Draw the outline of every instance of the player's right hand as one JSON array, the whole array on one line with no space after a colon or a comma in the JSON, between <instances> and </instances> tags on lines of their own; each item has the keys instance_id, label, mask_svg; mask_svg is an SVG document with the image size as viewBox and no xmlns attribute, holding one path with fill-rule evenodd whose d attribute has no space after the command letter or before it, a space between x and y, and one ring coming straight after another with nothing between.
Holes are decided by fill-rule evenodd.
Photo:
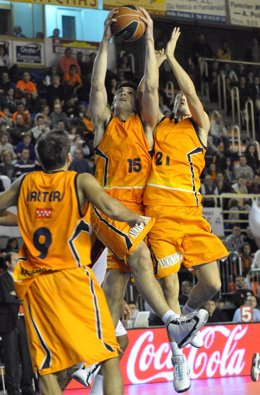
<instances>
[{"instance_id":1,"label":"player's right hand","mask_svg":"<svg viewBox=\"0 0 260 395\"><path fill-rule=\"evenodd\" d=\"M112 23L117 21L116 16L117 12L114 8L113 10L111 10L106 19L104 23L104 31L103 38L107 40L110 40L113 34L112 35L111 25Z\"/></svg>"},{"instance_id":2,"label":"player's right hand","mask_svg":"<svg viewBox=\"0 0 260 395\"><path fill-rule=\"evenodd\" d=\"M177 42L181 33L179 27L173 29L173 31L171 37L167 44L166 49L166 54L167 58L173 57L174 55L175 50Z\"/></svg>"}]
</instances>

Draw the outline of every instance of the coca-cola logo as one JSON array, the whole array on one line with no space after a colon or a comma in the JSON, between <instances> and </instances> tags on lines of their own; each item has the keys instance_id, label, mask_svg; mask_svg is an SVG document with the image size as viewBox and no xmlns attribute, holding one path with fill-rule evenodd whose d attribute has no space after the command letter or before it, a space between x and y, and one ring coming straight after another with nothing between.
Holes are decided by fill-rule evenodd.
<instances>
[{"instance_id":1,"label":"coca-cola logo","mask_svg":"<svg viewBox=\"0 0 260 395\"><path fill-rule=\"evenodd\" d=\"M202 330L202 334L204 341L204 347L199 349L189 346L184 349L185 354L187 357L190 369L190 378L197 378L226 377L228 376L241 375L245 367L245 357L246 347L242 343L248 331L248 325L244 325L228 326L221 325L217 326L207 326ZM143 383L159 381L168 381L172 380L172 374L173 370L171 360L172 355L169 343L166 341L159 341L155 339L155 333L152 329L141 332L140 336L136 338L127 357L126 366L126 372L130 383Z\"/></svg>"}]
</instances>

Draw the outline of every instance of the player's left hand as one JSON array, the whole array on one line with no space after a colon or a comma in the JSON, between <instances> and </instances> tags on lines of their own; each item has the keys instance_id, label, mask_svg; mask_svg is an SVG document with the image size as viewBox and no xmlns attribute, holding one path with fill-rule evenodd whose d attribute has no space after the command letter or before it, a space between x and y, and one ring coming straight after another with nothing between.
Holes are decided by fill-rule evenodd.
<instances>
[{"instance_id":1,"label":"player's left hand","mask_svg":"<svg viewBox=\"0 0 260 395\"><path fill-rule=\"evenodd\" d=\"M129 320L131 317L131 310L129 306L125 300L123 300L122 303L121 315L123 320Z\"/></svg>"},{"instance_id":2,"label":"player's left hand","mask_svg":"<svg viewBox=\"0 0 260 395\"><path fill-rule=\"evenodd\" d=\"M172 57L174 57L174 54L177 42L181 33L179 27L175 27L173 30L171 37L167 44L166 49L166 54L167 58Z\"/></svg>"},{"instance_id":3,"label":"player's left hand","mask_svg":"<svg viewBox=\"0 0 260 395\"><path fill-rule=\"evenodd\" d=\"M155 54L157 62L158 67L162 66L161 65L167 58L165 54L165 49L163 48L159 50L155 50Z\"/></svg>"},{"instance_id":4,"label":"player's left hand","mask_svg":"<svg viewBox=\"0 0 260 395\"><path fill-rule=\"evenodd\" d=\"M140 17L140 19L146 24L146 28L145 37L148 38L153 38L153 21L146 9L142 7L139 7L142 12L145 15Z\"/></svg>"}]
</instances>

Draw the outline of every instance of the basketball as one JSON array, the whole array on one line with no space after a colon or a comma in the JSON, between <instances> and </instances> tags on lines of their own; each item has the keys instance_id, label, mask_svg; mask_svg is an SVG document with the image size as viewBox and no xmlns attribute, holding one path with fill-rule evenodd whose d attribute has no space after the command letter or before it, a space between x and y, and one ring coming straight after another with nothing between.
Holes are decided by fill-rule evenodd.
<instances>
[{"instance_id":1,"label":"basketball","mask_svg":"<svg viewBox=\"0 0 260 395\"><path fill-rule=\"evenodd\" d=\"M116 8L117 12L114 17L118 20L116 22L112 23L111 28L113 35L125 41L130 42L135 41L141 38L146 30L146 26L144 22L139 18L144 15L141 10L137 7L132 5L128 5Z\"/></svg>"}]
</instances>

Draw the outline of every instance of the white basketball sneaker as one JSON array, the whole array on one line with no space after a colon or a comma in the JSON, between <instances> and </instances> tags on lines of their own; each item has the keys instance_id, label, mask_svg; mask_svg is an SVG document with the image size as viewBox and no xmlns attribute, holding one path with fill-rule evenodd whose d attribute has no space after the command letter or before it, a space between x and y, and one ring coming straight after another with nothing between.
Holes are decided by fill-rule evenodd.
<instances>
[{"instance_id":1,"label":"white basketball sneaker","mask_svg":"<svg viewBox=\"0 0 260 395\"><path fill-rule=\"evenodd\" d=\"M100 369L100 364L96 364L92 365L89 365L91 366L81 368L74 372L71 377L86 387L89 387L91 384L94 378Z\"/></svg>"},{"instance_id":2,"label":"white basketball sneaker","mask_svg":"<svg viewBox=\"0 0 260 395\"><path fill-rule=\"evenodd\" d=\"M172 363L174 368L174 372L173 376L174 380L173 379L173 384L175 391L179 393L187 391L190 388L191 384L189 374L189 369L187 361L186 356L182 355L178 356L176 356L172 357Z\"/></svg>"},{"instance_id":3,"label":"white basketball sneaker","mask_svg":"<svg viewBox=\"0 0 260 395\"><path fill-rule=\"evenodd\" d=\"M203 339L202 335L200 331L198 331L195 335L190 342L191 345L196 348L201 348L203 345Z\"/></svg>"},{"instance_id":4,"label":"white basketball sneaker","mask_svg":"<svg viewBox=\"0 0 260 395\"><path fill-rule=\"evenodd\" d=\"M167 323L167 329L169 333L175 340L179 348L182 348L189 344L192 339L197 333L206 323L208 319L208 313L205 309L200 309L195 313L184 316L176 316Z\"/></svg>"},{"instance_id":5,"label":"white basketball sneaker","mask_svg":"<svg viewBox=\"0 0 260 395\"><path fill-rule=\"evenodd\" d=\"M257 380L258 382L258 377L260 373L260 355L259 353L255 353L253 356L251 369L250 373L251 375L251 379L256 382Z\"/></svg>"}]
</instances>

